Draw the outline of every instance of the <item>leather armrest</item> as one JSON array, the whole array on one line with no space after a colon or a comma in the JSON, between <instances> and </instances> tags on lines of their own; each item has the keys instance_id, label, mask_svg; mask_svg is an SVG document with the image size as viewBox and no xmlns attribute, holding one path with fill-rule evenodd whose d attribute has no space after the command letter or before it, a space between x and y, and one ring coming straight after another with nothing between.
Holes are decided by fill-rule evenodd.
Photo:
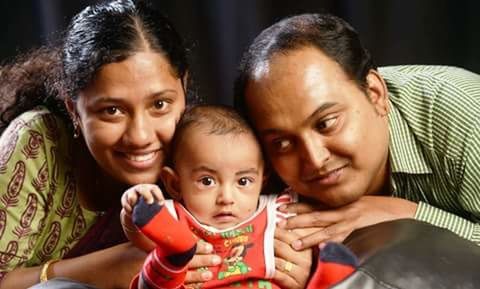
<instances>
[{"instance_id":1,"label":"leather armrest","mask_svg":"<svg viewBox=\"0 0 480 289\"><path fill-rule=\"evenodd\" d=\"M404 289L417 288L422 289L455 288L480 288L480 275L478 271L480 267L480 247L473 243L449 231L420 221L406 219L381 223L354 231L344 242L359 258L360 265L357 271L342 282L332 288L338 289L351 288L376 289Z\"/></svg>"}]
</instances>

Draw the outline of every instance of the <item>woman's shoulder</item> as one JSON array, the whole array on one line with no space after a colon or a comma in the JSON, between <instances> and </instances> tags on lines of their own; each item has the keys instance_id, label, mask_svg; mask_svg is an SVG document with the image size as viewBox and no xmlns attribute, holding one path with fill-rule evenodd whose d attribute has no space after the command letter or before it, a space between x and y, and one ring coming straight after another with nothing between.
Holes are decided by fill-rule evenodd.
<instances>
[{"instance_id":1,"label":"woman's shoulder","mask_svg":"<svg viewBox=\"0 0 480 289\"><path fill-rule=\"evenodd\" d=\"M47 107L39 106L23 113L14 119L10 123L2 134L0 139L0 143L2 146L13 141L25 142L32 138L47 138L50 142L57 143L65 139L68 134L67 132L67 128L63 119L52 112Z\"/></svg>"},{"instance_id":2,"label":"woman's shoulder","mask_svg":"<svg viewBox=\"0 0 480 289\"><path fill-rule=\"evenodd\" d=\"M65 151L68 147L69 140L66 127L62 119L54 114L44 107L38 107L34 109L23 113L14 119L5 130L0 137L0 173L9 167L9 163L16 163L20 161L23 163L27 161L31 162L37 160L40 162L54 156L50 155L53 153L57 154Z\"/></svg>"},{"instance_id":3,"label":"woman's shoulder","mask_svg":"<svg viewBox=\"0 0 480 289\"><path fill-rule=\"evenodd\" d=\"M43 106L38 106L31 110L25 112L21 114L10 123L17 128L20 127L34 129L41 131L50 131L59 129L65 127L65 121L61 117L57 115L47 108Z\"/></svg>"}]
</instances>

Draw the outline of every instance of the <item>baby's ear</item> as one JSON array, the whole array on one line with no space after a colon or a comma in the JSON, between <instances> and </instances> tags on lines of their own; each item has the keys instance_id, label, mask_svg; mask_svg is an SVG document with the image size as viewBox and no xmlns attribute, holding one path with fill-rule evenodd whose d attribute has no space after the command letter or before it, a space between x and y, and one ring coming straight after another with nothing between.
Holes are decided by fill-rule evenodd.
<instances>
[{"instance_id":1,"label":"baby's ear","mask_svg":"<svg viewBox=\"0 0 480 289\"><path fill-rule=\"evenodd\" d=\"M177 173L171 168L167 166L166 166L162 168L161 175L162 181L169 195L176 200L179 201L181 200L181 194L179 188L179 179Z\"/></svg>"}]
</instances>

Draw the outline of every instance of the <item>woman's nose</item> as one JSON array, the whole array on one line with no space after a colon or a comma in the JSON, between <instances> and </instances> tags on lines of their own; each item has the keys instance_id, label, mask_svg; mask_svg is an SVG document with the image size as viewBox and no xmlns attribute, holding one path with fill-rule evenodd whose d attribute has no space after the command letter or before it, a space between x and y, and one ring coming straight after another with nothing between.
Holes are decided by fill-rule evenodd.
<instances>
[{"instance_id":1,"label":"woman's nose","mask_svg":"<svg viewBox=\"0 0 480 289\"><path fill-rule=\"evenodd\" d=\"M149 118L144 116L142 114L133 116L127 125L124 137L124 141L129 145L135 147L143 147L148 145L152 142L155 135L155 130L152 123Z\"/></svg>"}]
</instances>

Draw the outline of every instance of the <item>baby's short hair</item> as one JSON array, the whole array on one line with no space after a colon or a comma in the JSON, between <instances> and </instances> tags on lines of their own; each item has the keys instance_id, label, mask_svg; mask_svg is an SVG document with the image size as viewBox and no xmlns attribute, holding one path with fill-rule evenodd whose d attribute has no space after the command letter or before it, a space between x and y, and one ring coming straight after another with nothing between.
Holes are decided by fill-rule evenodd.
<instances>
[{"instance_id":1,"label":"baby's short hair","mask_svg":"<svg viewBox=\"0 0 480 289\"><path fill-rule=\"evenodd\" d=\"M174 167L177 150L185 139L185 133L191 128L204 129L206 134L213 135L227 135L231 134L235 135L242 134L249 134L255 137L254 131L253 130L245 119L232 107L221 105L212 105L200 104L187 109L180 119L176 127L174 135L170 144L170 149L167 161L167 165Z\"/></svg>"}]
</instances>

